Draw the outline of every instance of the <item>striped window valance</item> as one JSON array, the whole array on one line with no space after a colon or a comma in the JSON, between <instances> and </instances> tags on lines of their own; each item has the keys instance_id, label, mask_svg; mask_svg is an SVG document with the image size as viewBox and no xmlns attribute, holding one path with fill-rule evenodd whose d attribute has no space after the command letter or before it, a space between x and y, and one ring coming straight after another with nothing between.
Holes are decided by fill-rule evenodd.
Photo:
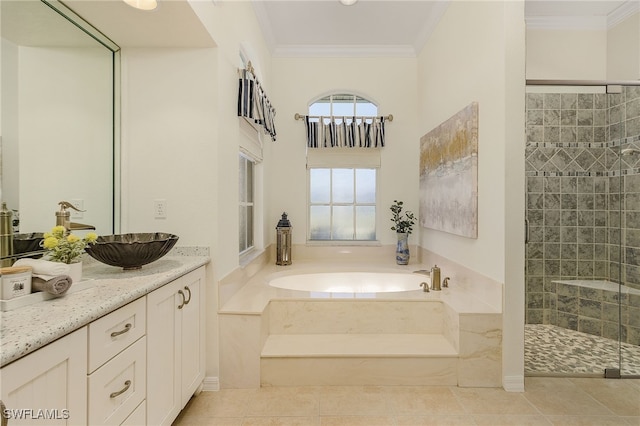
<instances>
[{"instance_id":1,"label":"striped window valance","mask_svg":"<svg viewBox=\"0 0 640 426\"><path fill-rule=\"evenodd\" d=\"M266 133L270 136L273 141L276 141L275 116L276 112L274 107L272 106L263 89L253 73L253 69L249 61L246 69L239 70L240 77L239 80L238 105L238 116L243 117L250 122L262 127Z\"/></svg>"},{"instance_id":2,"label":"striped window valance","mask_svg":"<svg viewBox=\"0 0 640 426\"><path fill-rule=\"evenodd\" d=\"M328 117L296 116L304 119L305 124L307 148L340 148L344 147L353 148L380 148L385 146L385 125L386 117L382 116L378 117L340 117L336 116Z\"/></svg>"}]
</instances>

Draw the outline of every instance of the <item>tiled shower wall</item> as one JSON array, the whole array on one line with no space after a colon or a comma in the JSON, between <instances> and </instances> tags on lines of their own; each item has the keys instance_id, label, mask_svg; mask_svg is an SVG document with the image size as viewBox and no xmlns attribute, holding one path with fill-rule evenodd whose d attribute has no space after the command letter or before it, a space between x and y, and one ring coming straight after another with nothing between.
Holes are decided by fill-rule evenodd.
<instances>
[{"instance_id":1,"label":"tiled shower wall","mask_svg":"<svg viewBox=\"0 0 640 426\"><path fill-rule=\"evenodd\" d=\"M527 133L526 150L528 241L526 252L527 323L552 324L613 338L611 330L617 331L617 315L612 315L610 309L618 307L601 291L577 291L575 295L558 294L555 280L588 279L620 281L620 261L622 257L622 283L640 290L640 154L619 157L620 148L640 147L640 87L624 87L621 94L579 93L528 93L526 100ZM635 303L630 303L623 310L623 340L640 344L640 296Z\"/></svg>"}]
</instances>

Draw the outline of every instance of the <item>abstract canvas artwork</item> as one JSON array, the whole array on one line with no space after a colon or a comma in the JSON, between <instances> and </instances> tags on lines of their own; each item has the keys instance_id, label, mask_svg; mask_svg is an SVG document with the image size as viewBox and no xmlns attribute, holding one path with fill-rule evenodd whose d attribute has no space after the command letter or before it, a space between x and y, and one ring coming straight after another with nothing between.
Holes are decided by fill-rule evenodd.
<instances>
[{"instance_id":1,"label":"abstract canvas artwork","mask_svg":"<svg viewBox=\"0 0 640 426\"><path fill-rule=\"evenodd\" d=\"M420 225L424 227L443 231L470 238L477 238L478 219L477 186L478 151L478 102L473 102L450 118L420 138L420 205L419 209Z\"/></svg>"}]
</instances>

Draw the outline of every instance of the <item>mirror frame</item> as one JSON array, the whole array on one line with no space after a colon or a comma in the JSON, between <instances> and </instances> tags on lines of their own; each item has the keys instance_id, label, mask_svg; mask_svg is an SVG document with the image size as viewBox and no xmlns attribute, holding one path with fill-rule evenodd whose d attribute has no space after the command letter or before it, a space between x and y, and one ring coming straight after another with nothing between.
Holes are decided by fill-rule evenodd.
<instances>
[{"instance_id":1,"label":"mirror frame","mask_svg":"<svg viewBox=\"0 0 640 426\"><path fill-rule=\"evenodd\" d=\"M120 115L121 107L121 50L119 46L96 28L67 6L57 0L40 0L41 3L59 15L111 52L112 58L112 99L111 118L113 130L112 135L112 180L113 184L112 191L112 214L111 233L115 234L120 231L121 223L121 166L120 162L121 156L121 119ZM15 253L7 256L1 256L0 259L16 258Z\"/></svg>"},{"instance_id":2,"label":"mirror frame","mask_svg":"<svg viewBox=\"0 0 640 426\"><path fill-rule=\"evenodd\" d=\"M112 110L113 138L112 143L113 151L112 164L113 168L112 209L112 234L120 233L121 221L121 167L120 163L121 153L121 140L120 136L121 120L120 116L121 102L121 76L120 72L121 68L121 48L114 42L92 25L71 9L58 0L39 0L44 4L49 7L79 29L112 52L113 81L112 88Z\"/></svg>"}]
</instances>

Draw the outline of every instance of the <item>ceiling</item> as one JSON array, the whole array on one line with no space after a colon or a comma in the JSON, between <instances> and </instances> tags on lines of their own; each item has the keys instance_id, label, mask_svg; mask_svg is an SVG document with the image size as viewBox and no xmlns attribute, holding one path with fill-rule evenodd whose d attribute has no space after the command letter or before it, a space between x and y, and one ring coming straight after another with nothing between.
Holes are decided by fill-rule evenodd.
<instances>
[{"instance_id":1,"label":"ceiling","mask_svg":"<svg viewBox=\"0 0 640 426\"><path fill-rule=\"evenodd\" d=\"M350 55L380 53L402 55L415 55L419 52L452 0L360 0L350 6L343 5L337 0L252 0L266 42L274 55ZM638 0L555 0L525 0L526 25L555 28L583 26L591 28L598 26L605 27L618 10L634 9L638 11Z\"/></svg>"},{"instance_id":2,"label":"ceiling","mask_svg":"<svg viewBox=\"0 0 640 426\"><path fill-rule=\"evenodd\" d=\"M337 0L158 0L160 6L152 12L139 11L118 0L60 0L122 47L210 47L216 45L189 3L210 2L216 7L223 7L226 2L251 1L255 13L268 47L274 56L361 56L365 55L414 56L419 52L451 2L464 0L360 0L350 6L344 6ZM525 0L525 16L528 28L605 28L639 10L640 0ZM35 27L28 28L5 12L5 4L15 3L9 0L1 0L3 8L2 21L3 37L10 27L23 37L36 34ZM14 4L36 3L19 0ZM48 41L53 42L51 35L47 34Z\"/></svg>"}]
</instances>

